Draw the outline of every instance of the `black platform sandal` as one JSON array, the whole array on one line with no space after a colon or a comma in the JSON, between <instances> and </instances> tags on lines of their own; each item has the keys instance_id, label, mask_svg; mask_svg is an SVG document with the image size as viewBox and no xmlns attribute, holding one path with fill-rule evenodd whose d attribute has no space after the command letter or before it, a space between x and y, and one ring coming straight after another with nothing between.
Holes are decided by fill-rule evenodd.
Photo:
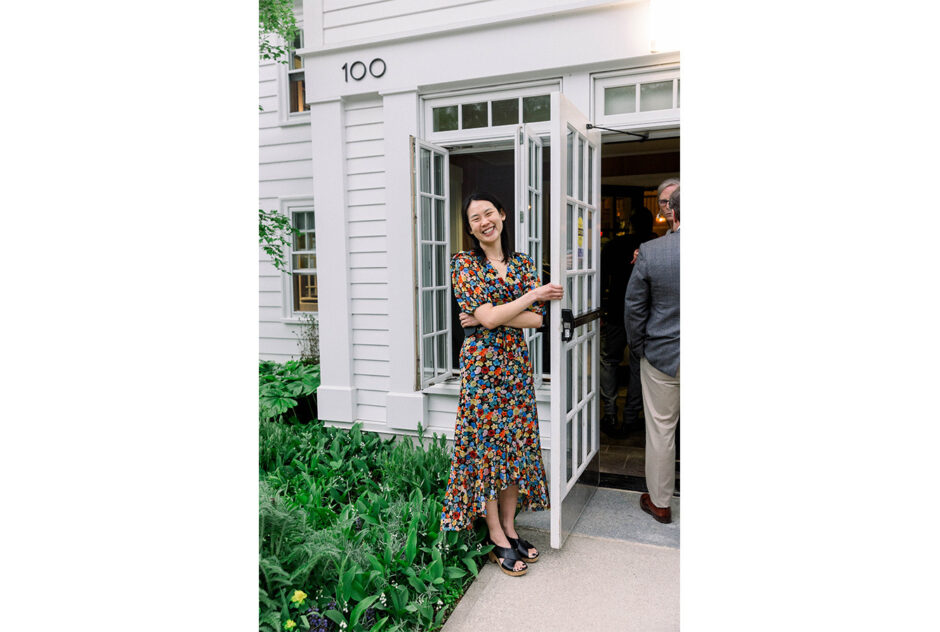
<instances>
[{"instance_id":1,"label":"black platform sandal","mask_svg":"<svg viewBox=\"0 0 940 632\"><path fill-rule=\"evenodd\" d=\"M529 549L533 549L535 548L532 544L520 537L516 538L513 538L506 536L512 548L514 549L521 560L527 563L533 563L539 560L539 555L538 550L533 557L529 557Z\"/></svg>"},{"instance_id":2,"label":"black platform sandal","mask_svg":"<svg viewBox=\"0 0 940 632\"><path fill-rule=\"evenodd\" d=\"M526 565L520 570L515 570L515 562L520 561L520 557L515 549L497 546L492 541L488 539L487 543L492 544L494 548L488 553L489 560L497 564L504 573L511 576L521 576L527 573L528 569ZM503 558L501 564L498 558Z\"/></svg>"}]
</instances>

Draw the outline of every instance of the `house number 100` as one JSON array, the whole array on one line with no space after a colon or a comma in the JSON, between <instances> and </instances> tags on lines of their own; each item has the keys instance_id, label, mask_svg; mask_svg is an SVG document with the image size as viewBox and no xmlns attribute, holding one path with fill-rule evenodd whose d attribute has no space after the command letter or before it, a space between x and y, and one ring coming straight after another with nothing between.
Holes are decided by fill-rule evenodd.
<instances>
[{"instance_id":1,"label":"house number 100","mask_svg":"<svg viewBox=\"0 0 940 632\"><path fill-rule=\"evenodd\" d=\"M350 65L348 62L341 67L344 70L345 80L348 83L350 77L356 81L360 81L366 76L367 68L365 64L359 60ZM368 67L368 73L375 78L380 78L386 73L386 65L383 59L379 58L375 58L370 63Z\"/></svg>"}]
</instances>

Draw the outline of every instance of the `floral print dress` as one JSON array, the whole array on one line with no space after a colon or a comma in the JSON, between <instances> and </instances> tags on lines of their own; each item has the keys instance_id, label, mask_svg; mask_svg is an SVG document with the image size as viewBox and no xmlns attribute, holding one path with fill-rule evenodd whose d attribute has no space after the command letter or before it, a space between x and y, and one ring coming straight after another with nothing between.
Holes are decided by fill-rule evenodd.
<instances>
[{"instance_id":1,"label":"floral print dress","mask_svg":"<svg viewBox=\"0 0 940 632\"><path fill-rule=\"evenodd\" d=\"M519 486L519 503L524 509L539 510L549 509L548 489L541 452L531 362L521 329L501 326L490 330L480 327L479 332L465 338L460 353L461 385L455 430L454 447L449 482L445 493L441 524L441 530L459 530L471 527L475 519L485 514L485 501L497 499L498 492L512 485ZM532 258L516 252L508 261L505 280L500 278L495 268L472 252L466 251L455 254L451 263L452 286L461 312L472 314L478 306L489 303L495 306L513 301L540 284ZM542 303L535 303L528 310L543 314Z\"/></svg>"}]
</instances>

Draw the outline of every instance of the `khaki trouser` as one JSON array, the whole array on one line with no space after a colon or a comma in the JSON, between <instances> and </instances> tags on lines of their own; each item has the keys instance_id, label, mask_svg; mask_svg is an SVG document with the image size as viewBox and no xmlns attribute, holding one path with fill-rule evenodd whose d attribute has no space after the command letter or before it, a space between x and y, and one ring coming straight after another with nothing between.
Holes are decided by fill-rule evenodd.
<instances>
[{"instance_id":1,"label":"khaki trouser","mask_svg":"<svg viewBox=\"0 0 940 632\"><path fill-rule=\"evenodd\" d=\"M645 471L647 484L653 504L662 508L669 507L675 486L675 433L680 411L680 385L679 370L674 378L654 368L645 357L641 360L640 368L646 431Z\"/></svg>"}]
</instances>

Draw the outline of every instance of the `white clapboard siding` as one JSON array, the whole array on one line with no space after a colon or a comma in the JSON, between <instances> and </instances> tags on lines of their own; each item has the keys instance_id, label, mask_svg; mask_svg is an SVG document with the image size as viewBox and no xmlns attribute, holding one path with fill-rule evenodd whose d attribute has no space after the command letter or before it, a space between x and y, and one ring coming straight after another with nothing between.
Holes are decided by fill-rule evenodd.
<instances>
[{"instance_id":1,"label":"white clapboard siding","mask_svg":"<svg viewBox=\"0 0 940 632\"><path fill-rule=\"evenodd\" d=\"M259 67L259 103L263 109L259 114L259 208L266 210L280 210L280 198L290 196L312 196L313 187L312 172L312 154L309 124L283 125L279 107L280 102L278 74L283 70L280 64L265 62ZM281 362L299 358L298 325L284 321L285 305L290 305L290 297L285 295L282 273L273 266L265 253L259 247L259 358Z\"/></svg>"},{"instance_id":2,"label":"white clapboard siding","mask_svg":"<svg viewBox=\"0 0 940 632\"><path fill-rule=\"evenodd\" d=\"M572 6L582 6L586 3L569 0L324 0L322 17L323 39L325 46L331 46L353 41L389 38L399 34L436 29L482 21L493 21L529 14L547 14ZM598 0L597 4L603 4L605 0Z\"/></svg>"},{"instance_id":3,"label":"white clapboard siding","mask_svg":"<svg viewBox=\"0 0 940 632\"><path fill-rule=\"evenodd\" d=\"M385 229L386 222L383 111L381 98L347 100L344 113L346 158L345 163L348 243L348 263L350 267L350 318L354 385L357 389L356 419L365 422L385 423L387 391L390 385L391 366L389 340L391 335L388 302L388 247Z\"/></svg>"}]
</instances>

